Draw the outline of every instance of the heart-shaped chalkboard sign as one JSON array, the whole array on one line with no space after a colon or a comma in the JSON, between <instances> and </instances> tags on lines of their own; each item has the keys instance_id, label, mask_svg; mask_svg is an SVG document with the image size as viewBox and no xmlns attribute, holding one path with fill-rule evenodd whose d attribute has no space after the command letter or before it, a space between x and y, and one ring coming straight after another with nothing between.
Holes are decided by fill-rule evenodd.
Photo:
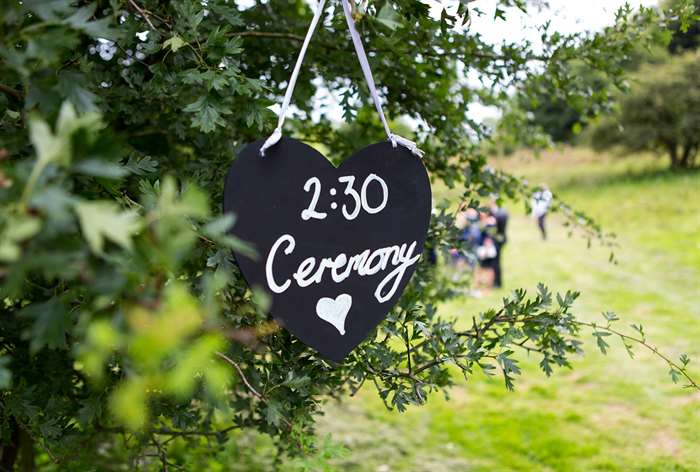
<instances>
[{"instance_id":1,"label":"heart-shaped chalkboard sign","mask_svg":"<svg viewBox=\"0 0 700 472\"><path fill-rule=\"evenodd\" d=\"M264 290L271 295L271 313L278 322L327 359L339 362L375 328L397 301L413 273L422 254L431 213L431 192L428 175L420 159L404 147L385 142L368 146L347 159L337 169L315 149L297 140L284 137L261 157L262 140L246 146L233 163L225 182L224 211L235 214L237 220L231 233L255 246L258 256L255 260L240 253L235 253L240 269L250 285Z\"/></svg>"}]
</instances>

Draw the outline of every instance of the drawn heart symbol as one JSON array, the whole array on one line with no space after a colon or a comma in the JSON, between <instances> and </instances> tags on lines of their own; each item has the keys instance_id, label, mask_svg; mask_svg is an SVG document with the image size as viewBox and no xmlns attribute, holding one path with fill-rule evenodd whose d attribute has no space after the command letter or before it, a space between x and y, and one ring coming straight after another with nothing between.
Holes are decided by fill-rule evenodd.
<instances>
[{"instance_id":1,"label":"drawn heart symbol","mask_svg":"<svg viewBox=\"0 0 700 472\"><path fill-rule=\"evenodd\" d=\"M302 142L284 137L261 158L259 151L262 140L246 146L233 163L226 179L224 193L224 211L235 214L236 222L231 233L254 246L259 257L253 258L235 251L236 261L250 286L262 289L271 296L270 313L278 322L327 359L339 362L379 324L397 301L415 270L422 253L430 218L431 194L428 175L420 159L405 148L386 142L371 145L355 153L336 168L320 153ZM326 297L339 293L344 294L334 299Z\"/></svg>"},{"instance_id":2,"label":"drawn heart symbol","mask_svg":"<svg viewBox=\"0 0 700 472\"><path fill-rule=\"evenodd\" d=\"M316 312L318 317L331 324L336 328L341 335L345 335L345 321L348 313L352 305L352 297L348 294L341 294L334 299L325 297L319 299L316 305Z\"/></svg>"}]
</instances>

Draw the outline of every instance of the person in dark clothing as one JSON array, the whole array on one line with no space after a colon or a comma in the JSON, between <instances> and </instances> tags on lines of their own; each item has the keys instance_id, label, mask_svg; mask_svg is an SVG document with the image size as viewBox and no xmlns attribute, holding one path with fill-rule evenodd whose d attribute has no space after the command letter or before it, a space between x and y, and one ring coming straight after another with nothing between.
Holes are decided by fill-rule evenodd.
<instances>
[{"instance_id":1,"label":"person in dark clothing","mask_svg":"<svg viewBox=\"0 0 700 472\"><path fill-rule=\"evenodd\" d=\"M477 293L480 293L478 289L490 290L494 285L495 268L498 254L495 241L496 231L496 221L494 217L487 213L480 213L481 230L482 229L476 252L479 263L476 273L475 282L476 280Z\"/></svg>"},{"instance_id":2,"label":"person in dark clothing","mask_svg":"<svg viewBox=\"0 0 700 472\"><path fill-rule=\"evenodd\" d=\"M502 271L501 258L503 249L507 242L507 234L508 212L504 209L498 207L495 201L493 201L490 210L491 215L496 219L496 233L494 239L496 245L497 253L496 259L494 265L494 288L501 288L503 284L502 279Z\"/></svg>"},{"instance_id":3,"label":"person in dark clothing","mask_svg":"<svg viewBox=\"0 0 700 472\"><path fill-rule=\"evenodd\" d=\"M437 265L437 252L434 246L430 248L426 249L427 255L427 260L430 265L435 266Z\"/></svg>"}]
</instances>

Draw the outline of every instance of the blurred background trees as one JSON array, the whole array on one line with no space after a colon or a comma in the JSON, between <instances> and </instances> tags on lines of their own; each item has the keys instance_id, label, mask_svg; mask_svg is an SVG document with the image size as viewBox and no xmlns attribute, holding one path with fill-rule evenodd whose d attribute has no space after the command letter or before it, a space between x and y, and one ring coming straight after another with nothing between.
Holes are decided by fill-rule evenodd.
<instances>
[{"instance_id":1,"label":"blurred background trees","mask_svg":"<svg viewBox=\"0 0 700 472\"><path fill-rule=\"evenodd\" d=\"M619 112L602 120L596 126L591 137L593 145L599 150L619 145L629 152L642 151L650 151L669 157L672 169L686 169L695 166L700 144L700 54L692 52L670 58L661 64L643 66L631 80L633 84L630 92L619 97Z\"/></svg>"},{"instance_id":2,"label":"blurred background trees","mask_svg":"<svg viewBox=\"0 0 700 472\"><path fill-rule=\"evenodd\" d=\"M700 111L693 103L696 87L693 63L699 59L694 53L700 43L700 20L695 11L700 10L700 2L694 1L668 0L660 5L670 13L662 28L658 26L647 29L649 41L636 45L628 52L620 66L633 76L611 88L610 78L584 62L573 62L574 74L570 75L574 86L565 89L571 96L565 96L552 84L551 75L546 71L530 77L517 91L514 110L520 110L530 126L543 132L552 142L573 144L581 141L589 143L599 150L622 144L627 151L652 150L662 152L670 157L672 168L685 168L693 166L695 122L699 119ZM512 127L511 118L507 114L500 126L505 129ZM581 138L581 133L592 123L594 129ZM658 116L664 116L665 120L657 120ZM688 54L688 59L677 59ZM591 108L588 103L598 104ZM607 94L614 89L614 95Z\"/></svg>"},{"instance_id":3,"label":"blurred background trees","mask_svg":"<svg viewBox=\"0 0 700 472\"><path fill-rule=\"evenodd\" d=\"M700 23L696 14L700 11L700 1L694 0L691 2L685 2L678 0L667 0L662 6L681 12L684 10L688 12L690 8L694 8L694 20L685 25L677 19L670 21L669 30L672 35L668 44L668 50L673 54L681 54L686 51L692 51L697 49L700 44Z\"/></svg>"}]
</instances>

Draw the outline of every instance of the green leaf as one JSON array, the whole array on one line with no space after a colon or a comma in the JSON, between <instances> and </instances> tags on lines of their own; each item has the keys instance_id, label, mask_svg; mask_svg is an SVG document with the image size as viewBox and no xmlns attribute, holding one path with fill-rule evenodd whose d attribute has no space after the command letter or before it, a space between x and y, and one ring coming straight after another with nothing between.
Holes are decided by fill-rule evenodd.
<instances>
[{"instance_id":1,"label":"green leaf","mask_svg":"<svg viewBox=\"0 0 700 472\"><path fill-rule=\"evenodd\" d=\"M264 410L265 416L267 423L276 426L280 426L282 422L283 417L280 405L276 401L270 400Z\"/></svg>"},{"instance_id":2,"label":"green leaf","mask_svg":"<svg viewBox=\"0 0 700 472\"><path fill-rule=\"evenodd\" d=\"M136 175L142 176L147 174L156 172L158 166L158 162L149 156L144 156L143 158L137 159L133 156L131 156L125 165L125 168L132 173Z\"/></svg>"},{"instance_id":3,"label":"green leaf","mask_svg":"<svg viewBox=\"0 0 700 472\"><path fill-rule=\"evenodd\" d=\"M304 375L296 375L290 371L282 384L293 390L299 390L305 387L310 384L311 380L310 376Z\"/></svg>"},{"instance_id":4,"label":"green leaf","mask_svg":"<svg viewBox=\"0 0 700 472\"><path fill-rule=\"evenodd\" d=\"M630 326L637 332L640 334L642 340L645 340L646 338L643 326L640 323L639 325L635 324L631 324Z\"/></svg>"},{"instance_id":5,"label":"green leaf","mask_svg":"<svg viewBox=\"0 0 700 472\"><path fill-rule=\"evenodd\" d=\"M224 127L226 123L221 114L230 114L231 110L215 103L206 96L200 96L196 101L191 103L182 110L189 113L195 113L191 121L191 126L199 128L203 133L209 133L215 130L217 126Z\"/></svg>"},{"instance_id":6,"label":"green leaf","mask_svg":"<svg viewBox=\"0 0 700 472\"><path fill-rule=\"evenodd\" d=\"M71 159L71 140L74 133L81 129L91 132L95 132L102 128L102 123L98 114L88 112L79 117L75 108L71 102L65 101L60 108L55 135L51 130L50 126L43 120L35 116L30 119L29 124L30 138L37 154L37 168L39 173L49 163L64 165L70 164Z\"/></svg>"},{"instance_id":7,"label":"green leaf","mask_svg":"<svg viewBox=\"0 0 700 472\"><path fill-rule=\"evenodd\" d=\"M0 241L0 261L5 262L13 262L19 259L21 252L20 247L17 245L7 241Z\"/></svg>"},{"instance_id":8,"label":"green leaf","mask_svg":"<svg viewBox=\"0 0 700 472\"><path fill-rule=\"evenodd\" d=\"M30 139L35 149L39 163L45 165L51 162L58 161L66 161L70 158L69 147L69 143L59 137L54 136L48 124L44 121L38 118L32 117L29 121L29 125Z\"/></svg>"},{"instance_id":9,"label":"green leaf","mask_svg":"<svg viewBox=\"0 0 700 472\"><path fill-rule=\"evenodd\" d=\"M6 389L10 387L12 382L12 373L8 366L11 359L6 355L0 355L0 389Z\"/></svg>"},{"instance_id":10,"label":"green leaf","mask_svg":"<svg viewBox=\"0 0 700 472\"><path fill-rule=\"evenodd\" d=\"M99 319L90 323L85 337L86 341L79 349L79 358L85 372L96 382L100 382L104 375L104 364L109 355L122 344L122 339L119 332L114 328L110 322L104 319Z\"/></svg>"},{"instance_id":11,"label":"green leaf","mask_svg":"<svg viewBox=\"0 0 700 472\"><path fill-rule=\"evenodd\" d=\"M190 395L195 386L199 376L203 373L212 368L209 362L214 358L215 352L225 348L225 343L219 336L213 335L208 335L200 338L193 342L191 346L182 352L178 357L178 361L174 369L168 373L166 381L166 388L175 395L181 397L185 398Z\"/></svg>"},{"instance_id":12,"label":"green leaf","mask_svg":"<svg viewBox=\"0 0 700 472\"><path fill-rule=\"evenodd\" d=\"M163 43L163 49L169 48L173 53L177 52L180 49L187 44L179 35L175 34L170 38Z\"/></svg>"},{"instance_id":13,"label":"green leaf","mask_svg":"<svg viewBox=\"0 0 700 472\"><path fill-rule=\"evenodd\" d=\"M23 241L35 235L41 228L41 223L39 219L32 217L21 217L11 220L11 223L5 231L4 235L13 241Z\"/></svg>"},{"instance_id":14,"label":"green leaf","mask_svg":"<svg viewBox=\"0 0 700 472\"><path fill-rule=\"evenodd\" d=\"M81 162L75 166L75 170L80 173L97 177L112 179L120 179L129 173L127 169L117 164L98 159L90 159Z\"/></svg>"},{"instance_id":15,"label":"green leaf","mask_svg":"<svg viewBox=\"0 0 700 472\"><path fill-rule=\"evenodd\" d=\"M39 211L50 222L54 222L62 227L67 227L72 221L72 206L77 200L62 188L52 184L51 186L43 187L37 190L32 197L31 202L31 207Z\"/></svg>"},{"instance_id":16,"label":"green leaf","mask_svg":"<svg viewBox=\"0 0 700 472\"><path fill-rule=\"evenodd\" d=\"M97 112L98 108L96 104L99 100L98 96L88 90L85 76L79 73L63 71L59 76L59 79L55 89L73 105L78 113L84 113ZM72 118L75 119L75 114Z\"/></svg>"},{"instance_id":17,"label":"green leaf","mask_svg":"<svg viewBox=\"0 0 700 472\"><path fill-rule=\"evenodd\" d=\"M91 424L95 419L100 417L102 413L102 402L100 398L96 396L91 396L81 402L82 406L78 412L78 418L81 426L85 427Z\"/></svg>"},{"instance_id":18,"label":"green leaf","mask_svg":"<svg viewBox=\"0 0 700 472\"><path fill-rule=\"evenodd\" d=\"M245 24L245 23L239 11L233 5L221 4L213 4L209 7L215 14L219 16L226 21L229 25L234 26L241 26Z\"/></svg>"},{"instance_id":19,"label":"green leaf","mask_svg":"<svg viewBox=\"0 0 700 472\"><path fill-rule=\"evenodd\" d=\"M401 26L400 18L398 14L394 8L387 1L384 5L376 17L377 21L393 31Z\"/></svg>"},{"instance_id":20,"label":"green leaf","mask_svg":"<svg viewBox=\"0 0 700 472\"><path fill-rule=\"evenodd\" d=\"M72 325L70 314L58 298L55 297L43 303L33 303L21 311L20 316L35 319L29 334L30 344L30 350L35 353L46 347L50 349L62 349L66 348L66 335Z\"/></svg>"},{"instance_id":21,"label":"green leaf","mask_svg":"<svg viewBox=\"0 0 700 472\"><path fill-rule=\"evenodd\" d=\"M66 18L65 22L77 30L81 31L94 38L103 38L115 41L119 40L121 37L119 30L111 27L111 18L107 17L91 21L90 19L94 17L98 4L94 2L84 7L80 8L73 13L70 17Z\"/></svg>"},{"instance_id":22,"label":"green leaf","mask_svg":"<svg viewBox=\"0 0 700 472\"><path fill-rule=\"evenodd\" d=\"M551 376L553 372L549 358L545 355L544 355L539 364L540 367L547 377Z\"/></svg>"},{"instance_id":23,"label":"green leaf","mask_svg":"<svg viewBox=\"0 0 700 472\"><path fill-rule=\"evenodd\" d=\"M13 262L20 258L21 252L20 243L36 235L42 229L41 220L35 217L29 216L16 216L10 218L5 229L0 235L0 261Z\"/></svg>"},{"instance_id":24,"label":"green leaf","mask_svg":"<svg viewBox=\"0 0 700 472\"><path fill-rule=\"evenodd\" d=\"M97 254L102 254L105 240L109 240L126 249L132 249L131 237L140 231L142 224L138 214L134 211L122 211L115 203L107 201L96 201L94 202L76 202L74 208L78 216L83 233L92 251Z\"/></svg>"},{"instance_id":25,"label":"green leaf","mask_svg":"<svg viewBox=\"0 0 700 472\"><path fill-rule=\"evenodd\" d=\"M184 217L201 218L205 218L209 216L209 208L207 196L197 187L193 185L189 185L178 194L175 180L169 176L164 179L161 187L161 191L158 200L158 210L161 217L173 217L180 218Z\"/></svg>"},{"instance_id":26,"label":"green leaf","mask_svg":"<svg viewBox=\"0 0 700 472\"><path fill-rule=\"evenodd\" d=\"M60 15L64 15L69 13L73 10L72 6L73 2L70 0L24 0L24 5L42 19L49 21L60 20Z\"/></svg>"},{"instance_id":27,"label":"green leaf","mask_svg":"<svg viewBox=\"0 0 700 472\"><path fill-rule=\"evenodd\" d=\"M674 384L679 382L683 377L681 373L677 369L673 368L672 367L669 371L669 375L671 376L672 381Z\"/></svg>"},{"instance_id":28,"label":"green leaf","mask_svg":"<svg viewBox=\"0 0 700 472\"><path fill-rule=\"evenodd\" d=\"M146 424L148 417L148 411L146 389L147 386L145 381L139 377L135 377L122 382L114 391L110 399L110 408L112 413L116 420L131 430L135 431L143 428Z\"/></svg>"},{"instance_id":29,"label":"green leaf","mask_svg":"<svg viewBox=\"0 0 700 472\"><path fill-rule=\"evenodd\" d=\"M203 233L209 236L213 236L217 237L226 235L233 226L235 221L235 217L231 214L225 214L211 221L205 225L202 229Z\"/></svg>"},{"instance_id":30,"label":"green leaf","mask_svg":"<svg viewBox=\"0 0 700 472\"><path fill-rule=\"evenodd\" d=\"M609 334L611 333L603 332L594 332L593 335L596 339L596 342L598 347L602 354L607 354L607 349L609 348L609 344L605 341L604 337L611 335Z\"/></svg>"}]
</instances>

